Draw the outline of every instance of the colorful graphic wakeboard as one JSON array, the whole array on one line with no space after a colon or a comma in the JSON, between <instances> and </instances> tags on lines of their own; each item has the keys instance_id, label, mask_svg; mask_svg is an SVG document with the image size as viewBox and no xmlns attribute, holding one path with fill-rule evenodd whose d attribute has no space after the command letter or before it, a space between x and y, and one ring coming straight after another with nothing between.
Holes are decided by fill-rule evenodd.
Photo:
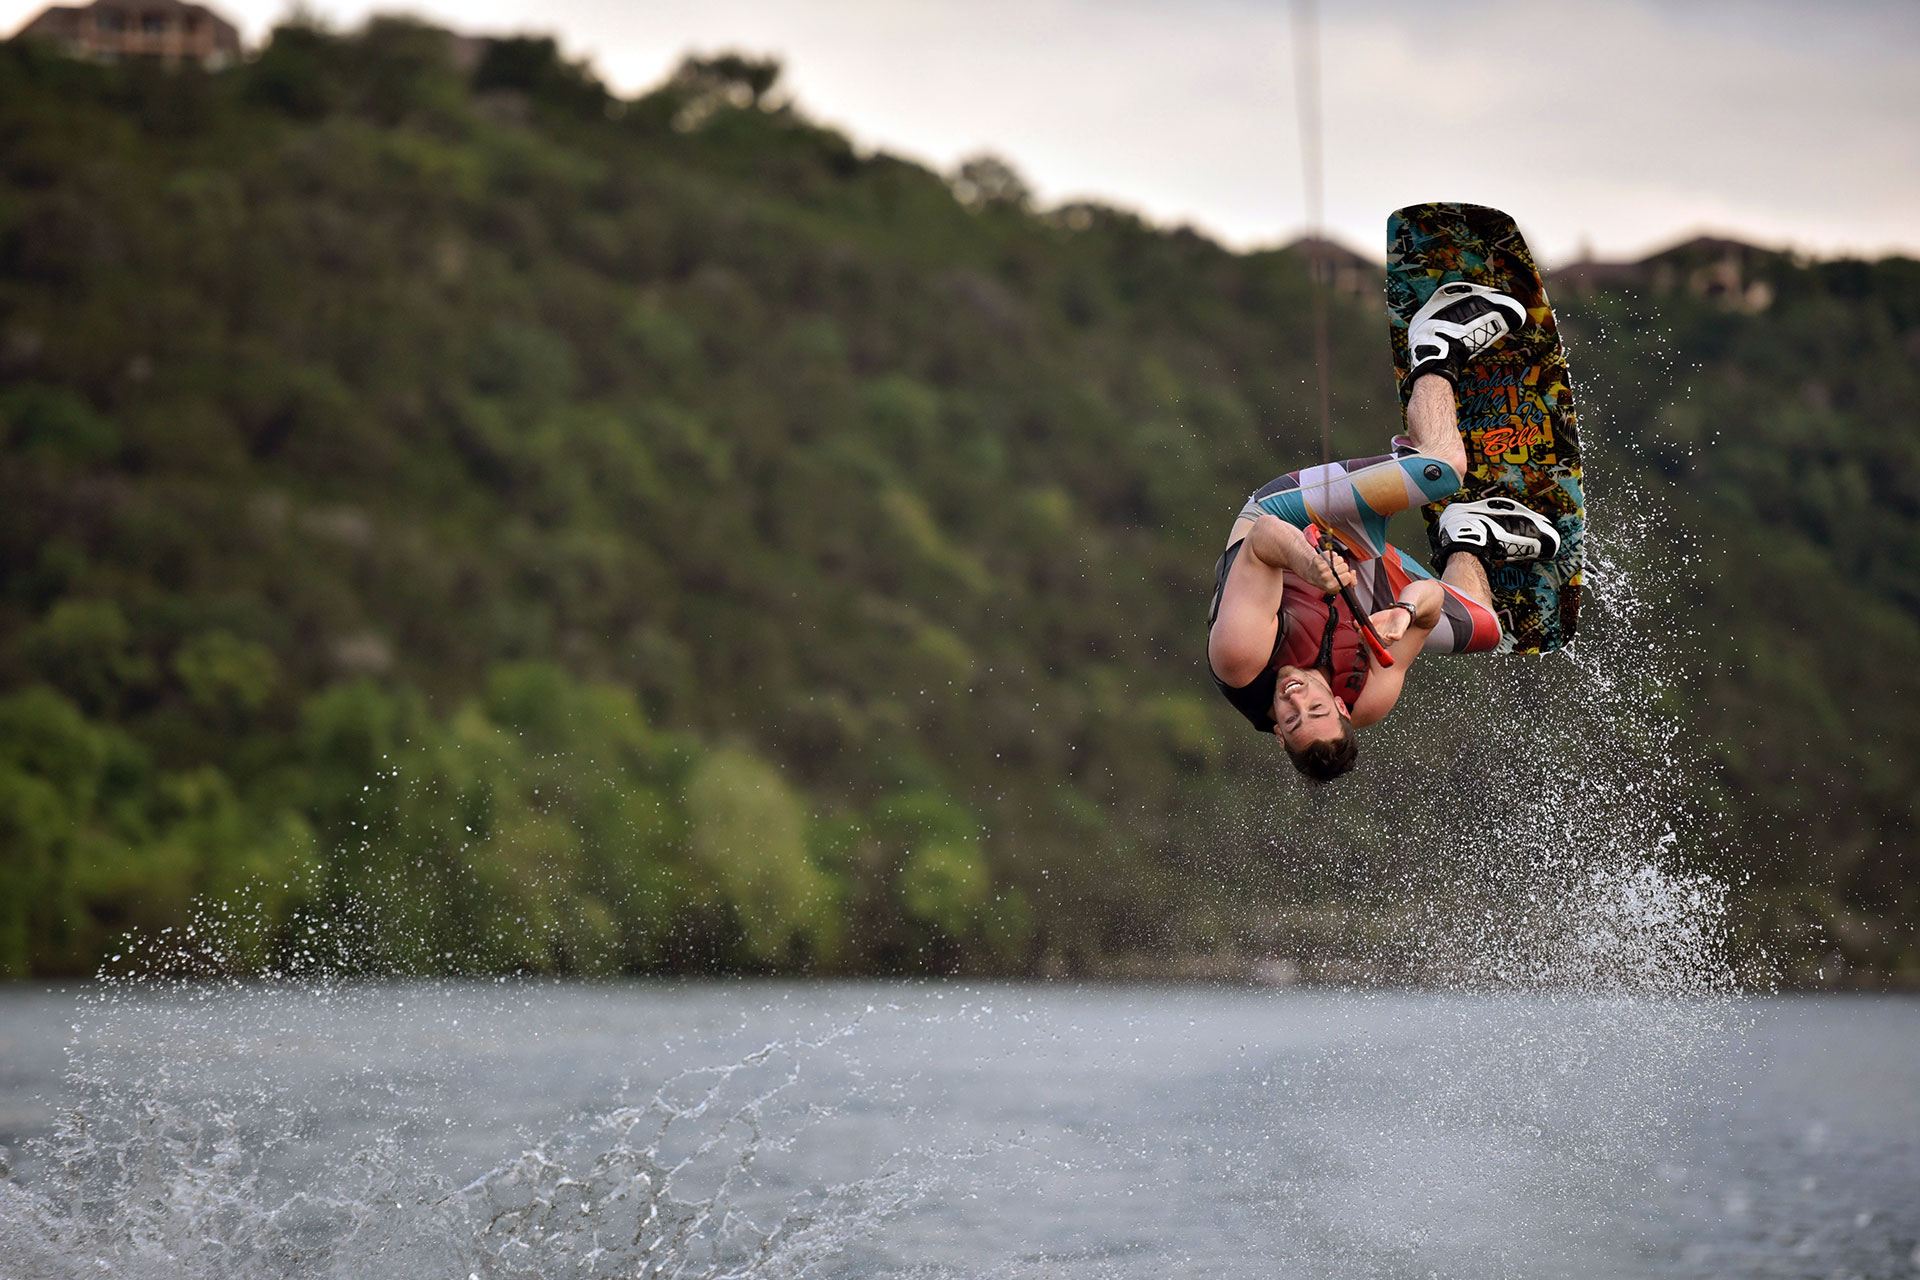
<instances>
[{"instance_id":1,"label":"colorful graphic wakeboard","mask_svg":"<svg viewBox=\"0 0 1920 1280\"><path fill-rule=\"evenodd\" d=\"M1488 286L1517 298L1527 309L1529 323L1474 359L1455 388L1460 428L1468 455L1469 473L1459 495L1424 508L1431 544L1438 551L1437 519L1449 501L1507 496L1554 520L1563 544L1552 561L1495 566L1490 572L1495 606L1505 630L1499 651L1543 653L1565 646L1575 634L1583 582L1585 515L1575 410L1566 361L1549 300L1531 252L1508 214L1473 204L1428 203L1397 210L1388 221L1387 295L1390 335L1404 412L1409 395L1407 324L1438 286L1457 280Z\"/></svg>"}]
</instances>

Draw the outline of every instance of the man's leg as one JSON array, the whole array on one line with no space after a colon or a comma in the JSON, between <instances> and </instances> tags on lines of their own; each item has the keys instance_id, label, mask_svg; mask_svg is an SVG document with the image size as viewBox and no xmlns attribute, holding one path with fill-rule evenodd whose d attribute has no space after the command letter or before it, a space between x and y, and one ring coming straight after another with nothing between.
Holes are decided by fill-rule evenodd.
<instances>
[{"instance_id":1,"label":"man's leg","mask_svg":"<svg viewBox=\"0 0 1920 1280\"><path fill-rule=\"evenodd\" d=\"M1452 384L1439 375L1429 374L1416 379L1408 404L1407 417L1410 441L1421 453L1448 463L1464 478L1467 470L1467 456L1458 431L1456 403ZM1448 557L1442 576L1444 583L1491 610L1492 598L1489 578L1483 564L1476 556L1456 554Z\"/></svg>"},{"instance_id":2,"label":"man's leg","mask_svg":"<svg viewBox=\"0 0 1920 1280\"><path fill-rule=\"evenodd\" d=\"M1302 531L1317 526L1331 530L1342 555L1356 563L1380 556L1386 548L1386 525L1393 514L1455 495L1465 474L1467 455L1459 435L1452 386L1445 378L1430 374L1416 379L1406 416L1413 455L1400 448L1391 455L1312 466L1281 476L1256 490L1239 515L1228 540L1229 547L1249 536L1263 511Z\"/></svg>"},{"instance_id":3,"label":"man's leg","mask_svg":"<svg viewBox=\"0 0 1920 1280\"><path fill-rule=\"evenodd\" d=\"M1451 465L1463 481L1467 472L1467 456L1458 429L1457 410L1452 383L1437 375L1429 374L1416 379L1407 408L1408 437L1417 451Z\"/></svg>"},{"instance_id":4,"label":"man's leg","mask_svg":"<svg viewBox=\"0 0 1920 1280\"><path fill-rule=\"evenodd\" d=\"M1454 431L1451 449L1438 452L1396 450L1396 454L1316 465L1277 478L1255 492L1241 512L1230 541L1245 537L1254 518L1264 511L1299 529L1318 527L1331 531L1341 553L1354 561L1378 557L1387 545L1386 532L1391 515L1455 495L1466 455ZM1450 398L1428 413L1421 420L1421 437L1438 441L1446 438L1446 425L1454 420Z\"/></svg>"},{"instance_id":5,"label":"man's leg","mask_svg":"<svg viewBox=\"0 0 1920 1280\"><path fill-rule=\"evenodd\" d=\"M1448 557L1441 578L1443 583L1492 611L1493 606L1490 582L1485 566L1476 555L1457 553Z\"/></svg>"}]
</instances>

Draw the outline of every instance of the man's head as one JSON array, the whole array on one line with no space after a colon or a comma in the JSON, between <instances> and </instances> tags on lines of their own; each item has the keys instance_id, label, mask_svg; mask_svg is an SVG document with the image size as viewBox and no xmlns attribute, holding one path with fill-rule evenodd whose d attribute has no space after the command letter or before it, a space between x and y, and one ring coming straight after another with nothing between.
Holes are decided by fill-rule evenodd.
<instances>
[{"instance_id":1,"label":"man's head","mask_svg":"<svg viewBox=\"0 0 1920 1280\"><path fill-rule=\"evenodd\" d=\"M1318 670L1306 670L1288 666L1279 671L1272 713L1276 724L1275 731L1297 770L1316 783L1329 781L1352 769L1357 761L1357 739L1345 705L1333 692L1324 674Z\"/></svg>"}]
</instances>

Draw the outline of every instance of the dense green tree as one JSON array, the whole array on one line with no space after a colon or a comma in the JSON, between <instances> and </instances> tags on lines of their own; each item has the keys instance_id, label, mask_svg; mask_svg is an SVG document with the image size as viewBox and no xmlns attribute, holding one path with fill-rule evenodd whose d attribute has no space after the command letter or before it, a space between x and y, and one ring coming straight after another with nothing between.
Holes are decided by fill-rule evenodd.
<instances>
[{"instance_id":1,"label":"dense green tree","mask_svg":"<svg viewBox=\"0 0 1920 1280\"><path fill-rule=\"evenodd\" d=\"M1388 931L1356 913L1371 888L1408 874L1407 831L1450 839L1476 777L1431 741L1481 703L1543 725L1559 666L1454 663L1424 681L1402 729L1375 735L1367 774L1334 798L1304 796L1207 686L1200 654L1209 566L1246 490L1317 450L1304 264L1290 252L1242 253L1093 204L1036 212L1016 173L984 158L949 180L805 120L780 95L776 64L735 55L690 60L656 92L622 102L543 39L487 41L468 71L446 32L387 18L348 35L284 24L253 60L215 75L79 64L22 42L0 47L0 958L9 974L84 971L122 929L184 923L194 897L240 899L228 964L303 963L324 935L358 938L336 961L417 970L1111 971L1121 958L1327 945L1334 918L1354 937ZM1692 576L1653 623L1674 675L1651 697L1689 728L1681 767L1647 793L1689 820L1681 856L1740 879L1739 923L1785 959L1837 949L1872 972L1918 971L1912 677L1920 651L1920 455L1914 443L1920 271L1913 262L1806 263L1766 260L1767 306L1750 312L1686 289L1687 261L1562 302L1586 410L1596 531L1621 573ZM1332 299L1337 448L1372 453L1398 416L1377 305ZM1590 644L1626 643L1602 589ZM1666 750L1627 716L1619 750ZM1624 815L1626 793L1594 800L1593 823Z\"/></svg>"}]
</instances>

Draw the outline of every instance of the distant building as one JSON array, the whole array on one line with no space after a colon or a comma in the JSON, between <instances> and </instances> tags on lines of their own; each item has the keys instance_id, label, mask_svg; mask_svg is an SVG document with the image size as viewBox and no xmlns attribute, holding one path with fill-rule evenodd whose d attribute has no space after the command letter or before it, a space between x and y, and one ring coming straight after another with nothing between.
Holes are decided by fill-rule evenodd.
<instances>
[{"instance_id":1,"label":"distant building","mask_svg":"<svg viewBox=\"0 0 1920 1280\"><path fill-rule=\"evenodd\" d=\"M1781 255L1743 242L1723 238L1699 237L1674 247L1648 260L1654 264L1654 288L1662 293L1679 286L1726 309L1752 313L1766 310L1773 300L1774 287L1760 275L1768 263Z\"/></svg>"},{"instance_id":2,"label":"distant building","mask_svg":"<svg viewBox=\"0 0 1920 1280\"><path fill-rule=\"evenodd\" d=\"M1785 256L1780 253L1730 239L1703 236L1681 243L1639 262L1599 262L1588 255L1551 273L1552 286L1578 295L1620 286L1649 288L1658 295L1683 290L1727 310L1753 313L1767 310L1774 298L1774 286L1764 277L1770 265Z\"/></svg>"},{"instance_id":3,"label":"distant building","mask_svg":"<svg viewBox=\"0 0 1920 1280\"><path fill-rule=\"evenodd\" d=\"M242 47L236 26L201 5L179 0L97 0L86 6L53 5L45 9L16 32L16 38L34 38L53 43L72 56L110 62L133 58L152 58L171 65L189 60L213 69L237 59Z\"/></svg>"}]
</instances>

